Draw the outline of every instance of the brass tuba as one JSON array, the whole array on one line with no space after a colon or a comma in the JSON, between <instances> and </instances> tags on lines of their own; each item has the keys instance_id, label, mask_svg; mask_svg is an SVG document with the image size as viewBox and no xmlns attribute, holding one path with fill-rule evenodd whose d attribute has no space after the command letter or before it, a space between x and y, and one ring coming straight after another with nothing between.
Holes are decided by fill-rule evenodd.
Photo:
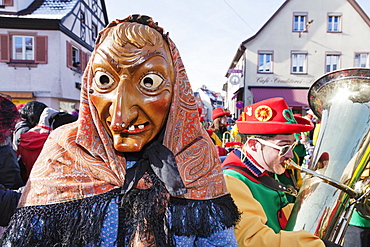
<instances>
[{"instance_id":1,"label":"brass tuba","mask_svg":"<svg viewBox=\"0 0 370 247\"><path fill-rule=\"evenodd\" d=\"M341 244L345 232L354 207L358 204L363 203L369 204L369 190L355 190L355 184L359 182L360 176L369 162L370 120L370 69L364 68L350 68L331 72L318 79L310 88L308 96L310 107L321 120L321 125L318 139L312 156L310 169L298 168L306 174L287 225L295 230L304 229L323 239ZM287 165L295 165L289 161Z\"/></svg>"}]
</instances>

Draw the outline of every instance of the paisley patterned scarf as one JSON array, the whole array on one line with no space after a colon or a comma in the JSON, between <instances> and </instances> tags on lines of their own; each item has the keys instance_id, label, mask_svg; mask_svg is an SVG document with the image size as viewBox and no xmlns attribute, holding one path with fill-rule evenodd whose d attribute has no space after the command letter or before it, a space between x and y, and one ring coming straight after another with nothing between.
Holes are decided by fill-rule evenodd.
<instances>
[{"instance_id":1,"label":"paisley patterned scarf","mask_svg":"<svg viewBox=\"0 0 370 247\"><path fill-rule=\"evenodd\" d=\"M33 168L28 182L20 200L19 207L60 203L89 197L107 192L122 186L125 180L126 170L126 160L124 156L118 154L114 148L112 141L99 119L98 114L89 97L89 92L92 86L93 74L91 67L94 57L94 53L99 46L100 42L98 38L95 50L83 75L80 106L80 115L77 122L60 127L51 133L40 155ZM199 121L199 116L196 103L185 69L178 51L171 39L163 35L169 45L175 71L174 93L166 126L163 143L174 155L182 180L188 192L177 197L181 198L199 200L204 200L221 197L227 193L219 158L213 143ZM100 34L101 35L118 25L118 24L130 20L126 18L125 20L116 20L109 24ZM162 30L150 19L147 24L158 31Z\"/></svg>"}]
</instances>

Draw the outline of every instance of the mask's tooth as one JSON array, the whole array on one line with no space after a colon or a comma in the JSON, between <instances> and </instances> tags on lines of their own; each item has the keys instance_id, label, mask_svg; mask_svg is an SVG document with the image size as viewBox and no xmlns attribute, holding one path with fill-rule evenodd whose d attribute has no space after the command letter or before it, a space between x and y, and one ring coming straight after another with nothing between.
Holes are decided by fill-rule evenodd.
<instances>
[{"instance_id":1,"label":"mask's tooth","mask_svg":"<svg viewBox=\"0 0 370 247\"><path fill-rule=\"evenodd\" d=\"M134 125L130 125L132 126L129 126L128 130L130 131L134 131L135 129Z\"/></svg>"},{"instance_id":2,"label":"mask's tooth","mask_svg":"<svg viewBox=\"0 0 370 247\"><path fill-rule=\"evenodd\" d=\"M144 125L142 124L140 125L138 125L139 130L140 129L144 129Z\"/></svg>"}]
</instances>

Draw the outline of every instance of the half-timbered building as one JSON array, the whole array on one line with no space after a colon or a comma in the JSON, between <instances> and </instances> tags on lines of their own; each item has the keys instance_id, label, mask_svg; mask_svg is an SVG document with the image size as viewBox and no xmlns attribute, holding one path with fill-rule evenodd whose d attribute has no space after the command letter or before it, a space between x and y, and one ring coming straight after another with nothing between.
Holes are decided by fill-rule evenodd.
<instances>
[{"instance_id":1,"label":"half-timbered building","mask_svg":"<svg viewBox=\"0 0 370 247\"><path fill-rule=\"evenodd\" d=\"M10 95L15 103L23 103L33 100L38 100L56 109L70 111L78 107L82 74L86 66L99 31L109 24L104 0L0 0L0 92Z\"/></svg>"}]
</instances>

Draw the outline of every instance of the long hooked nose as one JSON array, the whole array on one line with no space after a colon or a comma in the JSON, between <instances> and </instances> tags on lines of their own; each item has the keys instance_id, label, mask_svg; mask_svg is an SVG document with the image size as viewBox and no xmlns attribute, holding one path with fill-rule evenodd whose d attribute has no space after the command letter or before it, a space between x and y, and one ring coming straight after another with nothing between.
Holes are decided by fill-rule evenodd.
<instances>
[{"instance_id":1,"label":"long hooked nose","mask_svg":"<svg viewBox=\"0 0 370 247\"><path fill-rule=\"evenodd\" d=\"M121 132L125 129L127 129L130 125L134 123L138 116L138 109L135 103L137 99L136 98L133 93L133 90L130 89L130 83L124 80L120 82L120 85L118 85L116 94L115 99L112 99L112 104L110 109L110 113L112 117L112 121L110 126L112 130L117 132Z\"/></svg>"}]
</instances>

